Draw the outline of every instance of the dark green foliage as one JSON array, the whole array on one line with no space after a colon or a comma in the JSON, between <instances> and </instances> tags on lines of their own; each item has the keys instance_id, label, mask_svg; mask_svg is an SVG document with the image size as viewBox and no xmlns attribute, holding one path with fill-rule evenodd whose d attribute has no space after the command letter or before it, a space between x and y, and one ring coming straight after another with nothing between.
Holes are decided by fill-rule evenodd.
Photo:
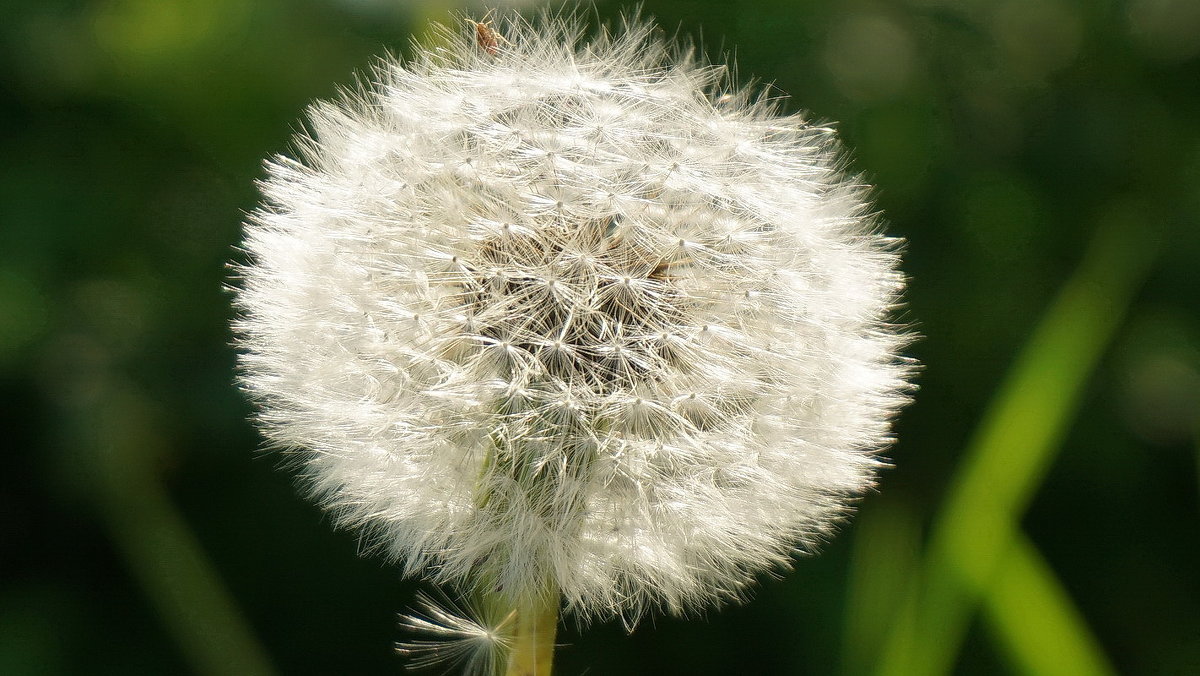
<instances>
[{"instance_id":1,"label":"dark green foliage","mask_svg":"<svg viewBox=\"0 0 1200 676\"><path fill-rule=\"evenodd\" d=\"M1189 0L945 2L663 2L644 4L663 26L697 36L710 54L732 49L742 77L760 76L819 118L835 120L896 235L907 238L908 306L901 315L926 337L910 350L925 366L915 404L904 412L881 489L820 557L802 560L783 581L765 580L752 603L697 619L647 622L630 638L614 625L562 633L558 664L562 674L818 674L867 671L884 648L895 598L907 581L863 564L873 553L890 552L898 572L923 562L923 538L953 484L969 442L1015 360L1101 231L1134 233L1128 256L1154 256L1091 370L1015 523L1082 623L1121 673L1189 673L1200 663L1200 562L1196 546L1200 414L1200 13ZM247 405L234 387L226 271L243 213L255 205L261 157L282 150L306 103L346 85L383 49L405 52L409 34L445 11L395 2L112 0L104 3L17 1L0 22L0 417L7 463L0 471L0 674L212 673L357 674L398 672L395 619L415 589L375 559L357 558L353 537L332 531L258 448ZM994 605L974 607L956 663L962 673L1006 673L1026 665ZM1032 426L1053 413L1038 409L1021 421ZM615 18L620 8L604 2L598 15Z\"/></svg>"}]
</instances>

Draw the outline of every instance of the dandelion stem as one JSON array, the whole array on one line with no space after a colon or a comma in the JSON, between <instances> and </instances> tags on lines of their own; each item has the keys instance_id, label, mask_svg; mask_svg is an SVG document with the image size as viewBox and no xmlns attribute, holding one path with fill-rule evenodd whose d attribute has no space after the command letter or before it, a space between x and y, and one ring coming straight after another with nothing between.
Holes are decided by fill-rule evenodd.
<instances>
[{"instance_id":1,"label":"dandelion stem","mask_svg":"<svg viewBox=\"0 0 1200 676\"><path fill-rule=\"evenodd\" d=\"M505 676L551 676L559 606L559 592L554 590L541 599L527 607L517 611L516 623Z\"/></svg>"}]
</instances>

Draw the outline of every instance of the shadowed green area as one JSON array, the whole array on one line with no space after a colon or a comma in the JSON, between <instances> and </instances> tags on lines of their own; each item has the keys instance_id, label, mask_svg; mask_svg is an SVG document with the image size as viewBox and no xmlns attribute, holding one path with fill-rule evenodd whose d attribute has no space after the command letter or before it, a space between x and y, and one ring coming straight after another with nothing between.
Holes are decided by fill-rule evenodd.
<instances>
[{"instance_id":1,"label":"shadowed green area","mask_svg":"<svg viewBox=\"0 0 1200 676\"><path fill-rule=\"evenodd\" d=\"M133 393L122 391L121 386L113 386L104 393L105 400L87 408L88 418L79 421L78 447L89 451L99 465L95 469L97 500L114 541L132 573L184 655L194 673L210 676L229 674L269 676L275 672L198 543L154 475L149 455L159 450L146 407Z\"/></svg>"},{"instance_id":2,"label":"shadowed green area","mask_svg":"<svg viewBox=\"0 0 1200 676\"><path fill-rule=\"evenodd\" d=\"M1196 547L1200 362L1200 10L1192 0L789 1L657 0L643 5L666 30L696 37L716 60L733 50L743 80L754 75L793 97L783 107L837 123L856 170L873 184L890 233L906 238L907 307L898 316L925 336L910 351L924 365L915 402L899 419L890 468L840 535L781 579L766 578L751 603L688 619L660 618L627 636L620 626L562 627L556 665L562 674L822 674L1191 673L1200 662L1200 554ZM354 535L334 532L260 446L233 380L227 269L266 156L285 151L309 101L332 96L386 51L405 54L412 36L460 5L382 0L16 0L0 22L0 406L5 463L0 477L0 674L396 673L396 617L416 589L379 560L358 558ZM613 20L622 7L603 1L586 15Z\"/></svg>"}]
</instances>

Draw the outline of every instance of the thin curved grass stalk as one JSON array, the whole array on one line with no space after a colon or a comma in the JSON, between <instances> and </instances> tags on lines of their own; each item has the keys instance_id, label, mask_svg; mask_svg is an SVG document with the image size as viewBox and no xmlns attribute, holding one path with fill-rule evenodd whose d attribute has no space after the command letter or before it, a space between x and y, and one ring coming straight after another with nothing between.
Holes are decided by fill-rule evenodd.
<instances>
[{"instance_id":1,"label":"thin curved grass stalk","mask_svg":"<svg viewBox=\"0 0 1200 676\"><path fill-rule=\"evenodd\" d=\"M919 585L896 618L875 672L881 676L902 676L915 673L935 675L951 672L979 601L999 576L999 569L1021 535L1019 519L1043 480L1063 440L1084 391L1084 387L1122 321L1157 252L1157 239L1146 234L1147 223L1131 219L1106 224L1097 230L1081 262L1036 327L1002 384L968 447L945 501L935 518L923 562ZM1107 668L1102 655L1095 655L1087 662ZM1018 563L1029 571L1038 566L1027 558ZM1077 646L1089 646L1087 638L1072 641Z\"/></svg>"}]
</instances>

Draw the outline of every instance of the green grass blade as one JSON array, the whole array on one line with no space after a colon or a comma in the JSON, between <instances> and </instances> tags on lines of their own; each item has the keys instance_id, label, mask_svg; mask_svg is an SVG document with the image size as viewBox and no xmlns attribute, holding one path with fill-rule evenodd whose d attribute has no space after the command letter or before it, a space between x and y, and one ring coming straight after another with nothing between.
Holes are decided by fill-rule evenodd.
<instances>
[{"instance_id":1,"label":"green grass blade","mask_svg":"<svg viewBox=\"0 0 1200 676\"><path fill-rule=\"evenodd\" d=\"M985 615L992 630L1022 673L1043 676L1112 676L1116 673L1047 563L1027 537L1019 535L1013 539L1000 565L998 575L988 589L984 604Z\"/></svg>"},{"instance_id":2,"label":"green grass blade","mask_svg":"<svg viewBox=\"0 0 1200 676\"><path fill-rule=\"evenodd\" d=\"M97 461L96 495L111 536L131 572L182 651L193 672L201 676L272 676L276 671L184 519L172 503L152 467L159 443L140 398L116 385L85 414L82 427L86 429L82 440Z\"/></svg>"},{"instance_id":3,"label":"green grass blade","mask_svg":"<svg viewBox=\"0 0 1200 676\"><path fill-rule=\"evenodd\" d=\"M866 673L875 663L895 617L908 595L914 591L919 562L918 556L921 540L919 517L907 502L882 498L856 516L854 539L848 572L842 655L842 671L845 676L855 676Z\"/></svg>"},{"instance_id":4,"label":"green grass blade","mask_svg":"<svg viewBox=\"0 0 1200 676\"><path fill-rule=\"evenodd\" d=\"M1084 385L1126 313L1133 294L1149 266L1155 247L1151 229L1132 217L1113 222L1099 230L1080 267L1061 292L1021 352L965 454L965 460L933 525L911 627L902 617L895 623L878 672L892 676L912 674L934 675L947 673L954 664L977 602L993 580L998 565L1017 533L1015 525L1043 478L1078 405Z\"/></svg>"}]
</instances>

